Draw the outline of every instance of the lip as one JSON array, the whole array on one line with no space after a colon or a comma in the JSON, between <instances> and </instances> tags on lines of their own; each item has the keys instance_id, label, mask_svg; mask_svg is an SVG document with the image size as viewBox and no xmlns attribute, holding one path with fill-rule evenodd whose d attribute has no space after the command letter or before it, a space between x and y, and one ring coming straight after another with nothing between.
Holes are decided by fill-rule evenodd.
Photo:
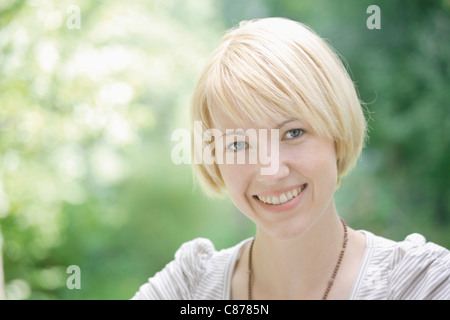
<instances>
[{"instance_id":1,"label":"lip","mask_svg":"<svg viewBox=\"0 0 450 320\"><path fill-rule=\"evenodd\" d=\"M275 196L279 197L280 195L284 193L292 190L303 186L308 184L304 183L303 184L295 185L281 189L275 190L276 191L270 190L272 191L266 191L255 194L254 196L262 197L263 196Z\"/></svg>"},{"instance_id":2,"label":"lip","mask_svg":"<svg viewBox=\"0 0 450 320\"><path fill-rule=\"evenodd\" d=\"M267 196L274 195L279 197L283 193L289 191L297 187L305 185L304 189L294 198L282 204L274 205L265 203L260 200L254 194L253 199L265 210L274 213L278 213L291 210L297 206L301 201L304 195L308 188L308 184L304 183L306 184L286 188L275 191L265 192L258 193L257 196Z\"/></svg>"}]
</instances>

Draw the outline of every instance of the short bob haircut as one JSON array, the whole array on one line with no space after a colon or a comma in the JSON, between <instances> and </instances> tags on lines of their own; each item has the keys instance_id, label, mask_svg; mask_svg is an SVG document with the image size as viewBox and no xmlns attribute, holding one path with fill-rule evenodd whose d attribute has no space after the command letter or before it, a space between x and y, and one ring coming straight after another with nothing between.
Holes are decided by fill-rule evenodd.
<instances>
[{"instance_id":1,"label":"short bob haircut","mask_svg":"<svg viewBox=\"0 0 450 320\"><path fill-rule=\"evenodd\" d=\"M248 121L266 126L271 120L302 119L312 127L314 132L335 142L338 178L337 187L345 175L352 169L360 155L366 136L366 122L354 84L338 56L329 45L309 28L301 23L284 18L265 18L241 22L238 26L229 30L225 35L202 72L193 92L191 106L191 121L201 121L203 130L211 129L217 115L215 111L219 108L239 125ZM217 164L193 163L194 171L204 191L210 196L221 196L226 189Z\"/></svg>"}]
</instances>

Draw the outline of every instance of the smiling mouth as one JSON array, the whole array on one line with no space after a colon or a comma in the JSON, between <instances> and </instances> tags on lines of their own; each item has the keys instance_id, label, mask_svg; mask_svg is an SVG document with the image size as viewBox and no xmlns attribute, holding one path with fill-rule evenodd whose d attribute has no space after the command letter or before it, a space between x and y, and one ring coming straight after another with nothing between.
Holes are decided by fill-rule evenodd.
<instances>
[{"instance_id":1,"label":"smiling mouth","mask_svg":"<svg viewBox=\"0 0 450 320\"><path fill-rule=\"evenodd\" d=\"M278 196L257 196L259 195L252 196L256 199L266 204L273 205L281 205L288 202L293 199L295 198L306 188L307 184L303 184L303 185L293 189L287 192L283 193Z\"/></svg>"}]
</instances>

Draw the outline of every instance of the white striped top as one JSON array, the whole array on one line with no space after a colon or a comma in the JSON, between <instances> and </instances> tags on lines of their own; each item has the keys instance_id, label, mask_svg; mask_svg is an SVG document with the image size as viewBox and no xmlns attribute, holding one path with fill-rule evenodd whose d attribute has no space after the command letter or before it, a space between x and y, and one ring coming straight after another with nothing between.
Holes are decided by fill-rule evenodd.
<instances>
[{"instance_id":1,"label":"white striped top","mask_svg":"<svg viewBox=\"0 0 450 320\"><path fill-rule=\"evenodd\" d=\"M400 242L395 242L373 234L367 231L361 230L366 236L366 247L359 271L352 288L349 299L354 300L375 300L386 299L401 300L412 299L416 300L429 299L450 300L450 252L445 248L431 242L427 242L421 234L412 234ZM243 246L250 238L243 241L233 247L217 251L209 239L198 238L183 244L177 251L174 260L166 265L164 269L154 275L146 284L142 285L132 299L195 300L229 300L231 280L234 267Z\"/></svg>"}]
</instances>

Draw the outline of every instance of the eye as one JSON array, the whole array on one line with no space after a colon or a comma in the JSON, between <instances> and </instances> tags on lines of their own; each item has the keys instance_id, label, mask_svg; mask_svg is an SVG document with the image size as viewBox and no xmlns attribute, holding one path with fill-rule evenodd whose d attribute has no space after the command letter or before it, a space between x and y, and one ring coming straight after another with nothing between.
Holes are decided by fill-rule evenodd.
<instances>
[{"instance_id":1,"label":"eye","mask_svg":"<svg viewBox=\"0 0 450 320\"><path fill-rule=\"evenodd\" d=\"M285 135L285 138L289 139L293 139L297 138L303 134L304 132L304 130L300 129L293 129L288 131L287 131Z\"/></svg>"},{"instance_id":2,"label":"eye","mask_svg":"<svg viewBox=\"0 0 450 320\"><path fill-rule=\"evenodd\" d=\"M227 149L232 149L230 150L237 151L242 150L248 147L248 146L247 142L243 141L236 141L227 146Z\"/></svg>"}]
</instances>

